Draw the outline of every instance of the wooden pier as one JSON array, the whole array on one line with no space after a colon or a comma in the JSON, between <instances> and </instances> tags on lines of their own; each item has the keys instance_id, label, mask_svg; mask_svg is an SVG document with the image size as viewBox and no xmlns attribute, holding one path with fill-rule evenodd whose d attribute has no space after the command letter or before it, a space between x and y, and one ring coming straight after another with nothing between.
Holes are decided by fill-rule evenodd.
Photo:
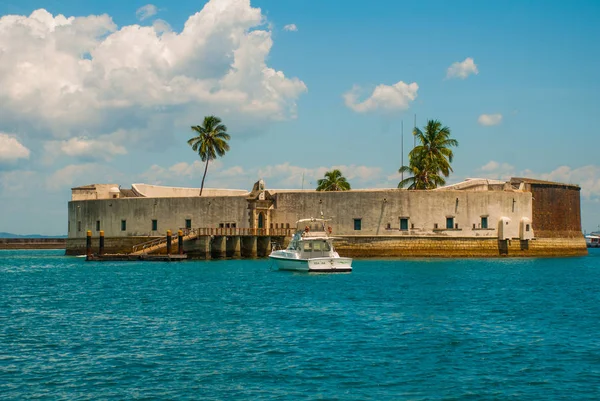
<instances>
[{"instance_id":1,"label":"wooden pier","mask_svg":"<svg viewBox=\"0 0 600 401\"><path fill-rule=\"evenodd\" d=\"M199 229L179 230L174 239L171 230L167 230L166 236L153 239L133 246L130 252L116 253L104 253L104 232L100 231L97 253L93 253L91 231L87 231L86 240L86 260L91 261L179 261L189 259L210 259L233 258L233 259L266 257L270 252L274 243L280 247L284 245L286 238L291 236L293 229L262 229L240 228L197 228Z\"/></svg>"}]
</instances>

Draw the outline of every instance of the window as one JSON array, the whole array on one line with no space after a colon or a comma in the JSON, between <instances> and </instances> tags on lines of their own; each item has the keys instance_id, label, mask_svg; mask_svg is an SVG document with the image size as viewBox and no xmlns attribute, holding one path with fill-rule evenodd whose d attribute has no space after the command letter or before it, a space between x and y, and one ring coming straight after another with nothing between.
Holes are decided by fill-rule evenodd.
<instances>
[{"instance_id":1,"label":"window","mask_svg":"<svg viewBox=\"0 0 600 401\"><path fill-rule=\"evenodd\" d=\"M82 225L81 226L81 221L78 221L77 224L77 231L81 231Z\"/></svg>"},{"instance_id":2,"label":"window","mask_svg":"<svg viewBox=\"0 0 600 401\"><path fill-rule=\"evenodd\" d=\"M100 231L100 222L98 219L96 222L96 231Z\"/></svg>"},{"instance_id":3,"label":"window","mask_svg":"<svg viewBox=\"0 0 600 401\"><path fill-rule=\"evenodd\" d=\"M446 229L453 229L454 227L454 218L452 217L447 217L446 220Z\"/></svg>"},{"instance_id":4,"label":"window","mask_svg":"<svg viewBox=\"0 0 600 401\"><path fill-rule=\"evenodd\" d=\"M219 228L224 228L224 223L219 223Z\"/></svg>"},{"instance_id":5,"label":"window","mask_svg":"<svg viewBox=\"0 0 600 401\"><path fill-rule=\"evenodd\" d=\"M483 229L487 229L488 227L488 218L486 215L485 217L481 217L481 228Z\"/></svg>"},{"instance_id":6,"label":"window","mask_svg":"<svg viewBox=\"0 0 600 401\"><path fill-rule=\"evenodd\" d=\"M274 228L274 224L272 223L270 223L270 228L273 229Z\"/></svg>"},{"instance_id":7,"label":"window","mask_svg":"<svg viewBox=\"0 0 600 401\"><path fill-rule=\"evenodd\" d=\"M400 218L400 230L404 231L408 230L408 218Z\"/></svg>"},{"instance_id":8,"label":"window","mask_svg":"<svg viewBox=\"0 0 600 401\"><path fill-rule=\"evenodd\" d=\"M414 229L414 223L411 223L411 229Z\"/></svg>"},{"instance_id":9,"label":"window","mask_svg":"<svg viewBox=\"0 0 600 401\"><path fill-rule=\"evenodd\" d=\"M230 223L226 223L225 226L225 228L230 228Z\"/></svg>"},{"instance_id":10,"label":"window","mask_svg":"<svg viewBox=\"0 0 600 401\"><path fill-rule=\"evenodd\" d=\"M526 232L529 232L530 230L530 225L528 224L526 224Z\"/></svg>"},{"instance_id":11,"label":"window","mask_svg":"<svg viewBox=\"0 0 600 401\"><path fill-rule=\"evenodd\" d=\"M311 252L312 250L311 243L309 242L304 242L303 245L303 251L306 252Z\"/></svg>"},{"instance_id":12,"label":"window","mask_svg":"<svg viewBox=\"0 0 600 401\"><path fill-rule=\"evenodd\" d=\"M191 229L192 227L192 220L190 219L186 219L185 222L185 228L187 229Z\"/></svg>"},{"instance_id":13,"label":"window","mask_svg":"<svg viewBox=\"0 0 600 401\"><path fill-rule=\"evenodd\" d=\"M279 224L277 223L275 223L275 228L278 229L279 228Z\"/></svg>"},{"instance_id":14,"label":"window","mask_svg":"<svg viewBox=\"0 0 600 401\"><path fill-rule=\"evenodd\" d=\"M158 220L154 219L152 221L152 231L156 231L158 230L158 226L157 221Z\"/></svg>"},{"instance_id":15,"label":"window","mask_svg":"<svg viewBox=\"0 0 600 401\"><path fill-rule=\"evenodd\" d=\"M232 228L236 228L236 223L232 223L231 226Z\"/></svg>"},{"instance_id":16,"label":"window","mask_svg":"<svg viewBox=\"0 0 600 401\"><path fill-rule=\"evenodd\" d=\"M389 223L387 223L386 229L389 229L387 230L391 229L391 224Z\"/></svg>"},{"instance_id":17,"label":"window","mask_svg":"<svg viewBox=\"0 0 600 401\"><path fill-rule=\"evenodd\" d=\"M356 218L352 221L354 221L354 230L357 231L361 230L362 220L363 219L357 218Z\"/></svg>"},{"instance_id":18,"label":"window","mask_svg":"<svg viewBox=\"0 0 600 401\"><path fill-rule=\"evenodd\" d=\"M434 223L434 229L438 229L438 223Z\"/></svg>"},{"instance_id":19,"label":"window","mask_svg":"<svg viewBox=\"0 0 600 401\"><path fill-rule=\"evenodd\" d=\"M290 228L290 224L288 223L286 223L286 228L290 229L288 228Z\"/></svg>"},{"instance_id":20,"label":"window","mask_svg":"<svg viewBox=\"0 0 600 401\"><path fill-rule=\"evenodd\" d=\"M121 220L121 231L126 231L126 220Z\"/></svg>"}]
</instances>

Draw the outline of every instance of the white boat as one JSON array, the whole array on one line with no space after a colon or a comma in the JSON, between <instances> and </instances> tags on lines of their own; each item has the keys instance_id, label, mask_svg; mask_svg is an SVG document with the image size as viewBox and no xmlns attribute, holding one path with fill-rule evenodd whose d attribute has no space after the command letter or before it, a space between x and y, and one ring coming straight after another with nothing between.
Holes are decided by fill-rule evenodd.
<instances>
[{"instance_id":1,"label":"white boat","mask_svg":"<svg viewBox=\"0 0 600 401\"><path fill-rule=\"evenodd\" d=\"M330 236L331 232L331 228L325 226L328 220L320 218L298 219L296 231L291 240L287 248L282 250L273 249L269 258L275 262L279 270L287 270L307 272L348 272L352 271L352 258L340 257L335 250L333 244L334 237Z\"/></svg>"},{"instance_id":2,"label":"white boat","mask_svg":"<svg viewBox=\"0 0 600 401\"><path fill-rule=\"evenodd\" d=\"M600 247L600 233L592 233L590 234L586 235L585 234L586 244L588 248L595 248Z\"/></svg>"}]
</instances>

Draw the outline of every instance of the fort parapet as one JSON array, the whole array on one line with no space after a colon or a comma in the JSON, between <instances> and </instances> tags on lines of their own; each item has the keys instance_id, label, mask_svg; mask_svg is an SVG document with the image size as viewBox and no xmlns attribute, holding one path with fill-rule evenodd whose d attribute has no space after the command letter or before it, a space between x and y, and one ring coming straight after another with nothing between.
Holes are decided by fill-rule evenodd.
<instances>
[{"instance_id":1,"label":"fort parapet","mask_svg":"<svg viewBox=\"0 0 600 401\"><path fill-rule=\"evenodd\" d=\"M587 254L587 248L581 231L580 190L579 186L515 177L508 182L483 179L471 179L435 190L415 191L400 189L376 189L335 192L319 192L312 190L289 190L267 189L262 180L255 183L252 191L221 189L205 189L201 198L197 188L179 188L137 184L126 190L112 184L96 184L72 189L72 199L68 204L69 227L66 254L81 254L85 252L85 236L88 229L96 234L103 229L106 237L105 247L107 253L130 252L135 245L163 235L167 230L218 229L255 229L264 234L276 236L283 230L295 228L296 221L302 218L323 216L332 219L330 223L340 254L355 257L483 257L506 256L570 256ZM210 241L218 236L209 236Z\"/></svg>"}]
</instances>

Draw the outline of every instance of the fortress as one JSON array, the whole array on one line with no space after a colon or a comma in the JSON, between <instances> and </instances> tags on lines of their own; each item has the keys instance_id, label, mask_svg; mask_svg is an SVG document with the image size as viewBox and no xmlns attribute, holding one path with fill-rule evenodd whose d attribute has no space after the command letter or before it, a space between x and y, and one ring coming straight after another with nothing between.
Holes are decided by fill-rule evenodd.
<instances>
[{"instance_id":1,"label":"fortress","mask_svg":"<svg viewBox=\"0 0 600 401\"><path fill-rule=\"evenodd\" d=\"M509 181L473 179L433 190L371 189L336 192L318 192L314 190L289 190L267 189L262 179L255 183L252 190L204 189L201 198L198 189L135 184L129 189L121 189L117 184L96 184L73 188L71 200L68 205L68 225L67 254L85 254L86 231L90 229L96 238L101 230L105 233L106 253L131 252L134 245L165 235L167 229L172 231L200 229L208 235L190 242L189 250L200 246L210 251L210 242L221 241L240 232L259 234L267 239L255 255L261 256L268 252L271 240L285 241L298 219L323 216L332 219L330 224L340 255L355 257L429 257L572 256L588 254L581 228L580 186L522 178L513 178Z\"/></svg>"}]
</instances>

